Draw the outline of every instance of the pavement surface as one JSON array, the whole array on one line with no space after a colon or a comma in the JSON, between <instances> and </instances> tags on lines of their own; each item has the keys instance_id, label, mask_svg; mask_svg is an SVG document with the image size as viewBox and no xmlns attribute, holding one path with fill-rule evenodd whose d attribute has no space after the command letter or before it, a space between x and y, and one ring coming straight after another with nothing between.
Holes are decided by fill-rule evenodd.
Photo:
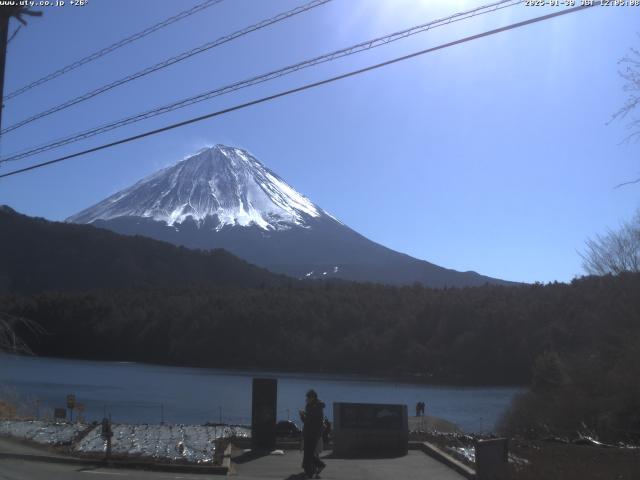
<instances>
[{"instance_id":1,"label":"pavement surface","mask_svg":"<svg viewBox=\"0 0 640 480\"><path fill-rule=\"evenodd\" d=\"M428 416L412 416L408 417L408 423L409 431L437 431L441 433L462 433L461 429L453 423L437 417Z\"/></svg>"},{"instance_id":2,"label":"pavement surface","mask_svg":"<svg viewBox=\"0 0 640 480\"><path fill-rule=\"evenodd\" d=\"M31 446L15 440L11 440L0 437L0 452L4 453L34 455L44 455L57 457L62 456L45 446Z\"/></svg>"},{"instance_id":3,"label":"pavement surface","mask_svg":"<svg viewBox=\"0 0 640 480\"><path fill-rule=\"evenodd\" d=\"M47 463L8 459L0 459L0 480L121 480L125 479L138 480L200 480L214 478L224 479L224 476L219 476L195 474L155 472L136 470L111 469L72 465Z\"/></svg>"},{"instance_id":4,"label":"pavement surface","mask_svg":"<svg viewBox=\"0 0 640 480\"><path fill-rule=\"evenodd\" d=\"M325 480L418 480L430 479L439 480L466 480L463 476L420 451L409 451L408 455L394 458L356 459L346 459L332 458L330 451L325 453L321 456L327 467L321 474L321 478ZM236 457L231 461L235 466L235 479L270 480L301 480L305 478L301 468L302 454L299 450L286 450L283 455L268 455L255 458L248 454Z\"/></svg>"},{"instance_id":5,"label":"pavement surface","mask_svg":"<svg viewBox=\"0 0 640 480\"><path fill-rule=\"evenodd\" d=\"M322 457L327 466L320 476L326 480L412 480L423 479L446 480L466 480L463 476L422 452L412 450L405 456L392 458L352 459L333 458L329 451L323 453ZM157 472L119 468L106 468L99 466L53 463L12 458L0 458L0 480L87 480L91 479L174 480L201 480L205 478L224 478L217 475L194 473ZM301 468L302 454L299 450L285 450L279 455L272 454L259 456L237 449L233 456L231 475L238 480L301 480L305 478ZM49 449L31 446L0 438L0 452L14 454L55 456Z\"/></svg>"}]
</instances>

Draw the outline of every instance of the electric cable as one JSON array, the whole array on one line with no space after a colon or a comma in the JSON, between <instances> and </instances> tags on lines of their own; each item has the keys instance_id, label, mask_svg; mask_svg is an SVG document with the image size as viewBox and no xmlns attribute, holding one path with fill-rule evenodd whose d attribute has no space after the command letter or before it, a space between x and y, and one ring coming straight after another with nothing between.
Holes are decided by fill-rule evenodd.
<instances>
[{"instance_id":1,"label":"electric cable","mask_svg":"<svg viewBox=\"0 0 640 480\"><path fill-rule=\"evenodd\" d=\"M238 90L266 82L320 64L382 46L431 29L484 14L523 3L523 0L503 0L501 1L456 14L363 42L282 68L193 96L122 119L67 136L42 145L18 152L13 153L4 158L0 158L0 164L9 161L16 161L56 148L128 125L219 96L231 93Z\"/></svg>"},{"instance_id":2,"label":"electric cable","mask_svg":"<svg viewBox=\"0 0 640 480\"><path fill-rule=\"evenodd\" d=\"M211 118L283 97L364 73L429 53L500 33L529 25L597 6L599 1L592 4L585 4L512 24L442 44L356 70L315 82L307 84L254 100L166 126L78 152L60 157L51 160L1 174L0 179L47 166L84 155L127 143Z\"/></svg>"},{"instance_id":3,"label":"electric cable","mask_svg":"<svg viewBox=\"0 0 640 480\"><path fill-rule=\"evenodd\" d=\"M223 0L206 0L191 8L170 17L154 25L123 39L69 64L34 81L4 96L3 101L5 102L23 93L69 72L79 67L104 56L122 47L147 36L152 33L190 16L222 2Z\"/></svg>"},{"instance_id":4,"label":"electric cable","mask_svg":"<svg viewBox=\"0 0 640 480\"><path fill-rule=\"evenodd\" d=\"M170 66L199 54L266 27L325 4L333 0L313 0L308 3L277 15L207 43L164 60L151 66L93 90L17 122L0 131L0 136L35 121L90 99L115 88Z\"/></svg>"}]
</instances>

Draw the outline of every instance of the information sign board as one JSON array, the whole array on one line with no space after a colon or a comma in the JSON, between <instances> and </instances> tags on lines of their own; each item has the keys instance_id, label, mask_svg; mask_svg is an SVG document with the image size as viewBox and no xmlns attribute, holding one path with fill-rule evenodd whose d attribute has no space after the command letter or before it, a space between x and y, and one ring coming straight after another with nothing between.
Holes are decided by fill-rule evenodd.
<instances>
[{"instance_id":1,"label":"information sign board","mask_svg":"<svg viewBox=\"0 0 640 480\"><path fill-rule=\"evenodd\" d=\"M333 408L334 414L333 447L334 454L341 456L348 456L359 455L372 456L405 455L408 450L408 425L407 406L395 404L339 403L334 403Z\"/></svg>"}]
</instances>

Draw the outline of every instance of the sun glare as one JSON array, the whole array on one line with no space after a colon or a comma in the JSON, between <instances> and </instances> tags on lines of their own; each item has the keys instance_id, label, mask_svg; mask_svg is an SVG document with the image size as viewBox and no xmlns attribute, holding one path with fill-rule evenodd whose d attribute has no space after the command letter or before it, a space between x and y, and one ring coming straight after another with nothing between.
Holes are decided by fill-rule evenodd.
<instances>
[{"instance_id":1,"label":"sun glare","mask_svg":"<svg viewBox=\"0 0 640 480\"><path fill-rule=\"evenodd\" d=\"M466 0L379 0L374 2L363 2L357 7L352 7L351 13L353 22L365 21L374 29L402 28L411 24L422 23L453 14L473 7L476 3ZM348 19L345 29L350 30Z\"/></svg>"},{"instance_id":2,"label":"sun glare","mask_svg":"<svg viewBox=\"0 0 640 480\"><path fill-rule=\"evenodd\" d=\"M435 18L440 15L455 13L463 9L472 7L473 3L468 0L384 0L379 3L381 14L387 17L394 17L411 18L419 21L423 19L431 18Z\"/></svg>"}]
</instances>

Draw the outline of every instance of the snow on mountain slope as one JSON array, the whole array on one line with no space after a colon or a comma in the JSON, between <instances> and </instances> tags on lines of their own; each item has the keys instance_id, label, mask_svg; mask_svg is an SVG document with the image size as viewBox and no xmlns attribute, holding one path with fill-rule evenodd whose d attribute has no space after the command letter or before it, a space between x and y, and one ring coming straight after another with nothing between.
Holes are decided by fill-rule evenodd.
<instances>
[{"instance_id":1,"label":"snow on mountain slope","mask_svg":"<svg viewBox=\"0 0 640 480\"><path fill-rule=\"evenodd\" d=\"M97 220L108 220L121 217L142 217L164 222L168 225L180 224L190 217L199 225L208 217L217 217L216 231L226 226L256 226L264 230L285 230L295 226L306 227L305 217L319 217L327 214L305 197L264 166L254 157L242 149L217 145L205 149L172 166L157 172L95 205L68 218L67 221L78 223L91 223Z\"/></svg>"},{"instance_id":2,"label":"snow on mountain slope","mask_svg":"<svg viewBox=\"0 0 640 480\"><path fill-rule=\"evenodd\" d=\"M76 223L88 223L126 235L142 235L189 248L205 250L221 248L253 264L297 278L335 278L403 285L419 282L433 287L482 285L487 282L502 284L508 283L471 272L457 272L392 250L370 240L340 222L306 198L244 150L216 144L140 181L134 185L67 219Z\"/></svg>"}]
</instances>

